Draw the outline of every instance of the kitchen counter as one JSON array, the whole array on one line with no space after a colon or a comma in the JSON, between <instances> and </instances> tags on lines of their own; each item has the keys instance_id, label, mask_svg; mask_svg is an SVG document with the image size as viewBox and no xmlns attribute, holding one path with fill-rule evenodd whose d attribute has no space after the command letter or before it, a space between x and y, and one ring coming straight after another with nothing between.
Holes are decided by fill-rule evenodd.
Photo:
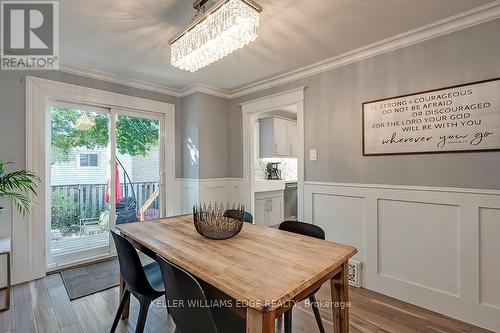
<instances>
[{"instance_id":1,"label":"kitchen counter","mask_svg":"<svg viewBox=\"0 0 500 333\"><path fill-rule=\"evenodd\" d=\"M254 192L262 192L277 191L281 191L285 189L285 181L281 180L255 180L253 183L253 188Z\"/></svg>"},{"instance_id":2,"label":"kitchen counter","mask_svg":"<svg viewBox=\"0 0 500 333\"><path fill-rule=\"evenodd\" d=\"M253 184L254 192L260 192L275 191L284 190L287 183L288 184L296 184L299 182L296 180L254 180Z\"/></svg>"}]
</instances>

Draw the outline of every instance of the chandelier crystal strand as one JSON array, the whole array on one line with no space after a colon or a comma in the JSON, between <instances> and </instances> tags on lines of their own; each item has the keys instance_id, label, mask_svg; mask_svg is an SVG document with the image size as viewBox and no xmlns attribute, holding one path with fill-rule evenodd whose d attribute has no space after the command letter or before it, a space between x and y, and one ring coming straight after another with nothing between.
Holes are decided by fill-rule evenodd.
<instances>
[{"instance_id":1,"label":"chandelier crystal strand","mask_svg":"<svg viewBox=\"0 0 500 333\"><path fill-rule=\"evenodd\" d=\"M259 25L259 13L252 7L240 0L230 0L217 10L203 20L173 43L171 49L171 64L176 67L192 72L194 72L216 61L253 41L257 38Z\"/></svg>"}]
</instances>

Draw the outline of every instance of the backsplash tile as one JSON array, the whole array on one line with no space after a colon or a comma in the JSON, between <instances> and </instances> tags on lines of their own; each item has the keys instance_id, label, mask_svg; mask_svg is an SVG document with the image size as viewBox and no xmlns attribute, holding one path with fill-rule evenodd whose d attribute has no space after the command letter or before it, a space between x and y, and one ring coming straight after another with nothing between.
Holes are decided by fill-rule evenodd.
<instances>
[{"instance_id":1,"label":"backsplash tile","mask_svg":"<svg viewBox=\"0 0 500 333\"><path fill-rule=\"evenodd\" d=\"M266 180L266 171L267 163L272 162L281 162L280 167L282 179L286 181L295 181L298 179L297 164L297 158L266 158L264 159L258 159L254 160L254 176L255 180Z\"/></svg>"}]
</instances>

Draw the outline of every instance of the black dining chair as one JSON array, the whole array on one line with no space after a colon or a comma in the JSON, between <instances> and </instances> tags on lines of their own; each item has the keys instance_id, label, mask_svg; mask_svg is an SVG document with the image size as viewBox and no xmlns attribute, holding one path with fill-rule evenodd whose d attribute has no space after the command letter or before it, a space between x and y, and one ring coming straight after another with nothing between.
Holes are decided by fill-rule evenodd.
<instances>
[{"instance_id":1,"label":"black dining chair","mask_svg":"<svg viewBox=\"0 0 500 333\"><path fill-rule=\"evenodd\" d=\"M226 210L223 216L232 218L237 219L239 218L240 211L235 209L228 209L230 210ZM253 217L251 213L245 211L243 219L244 222L253 223Z\"/></svg>"},{"instance_id":2,"label":"black dining chair","mask_svg":"<svg viewBox=\"0 0 500 333\"><path fill-rule=\"evenodd\" d=\"M318 226L308 223L301 222L295 221L284 221L279 225L278 229L281 230L325 240L325 233L323 229ZM325 331L322 320L320 315L318 303L316 301L315 294L319 291L319 287L308 296L304 299L308 298L310 300L316 321L320 332L324 333ZM285 333L292 333L292 312L293 308L284 313L285 325L284 329Z\"/></svg>"},{"instance_id":3,"label":"black dining chair","mask_svg":"<svg viewBox=\"0 0 500 333\"><path fill-rule=\"evenodd\" d=\"M110 332L115 332L125 305L130 298L130 293L139 300L140 306L135 332L139 333L143 332L149 307L152 301L164 295L165 291L164 285L159 265L156 261L143 267L142 265L139 256L134 246L127 239L113 231L111 231L117 251L120 269L125 285L124 291Z\"/></svg>"},{"instance_id":4,"label":"black dining chair","mask_svg":"<svg viewBox=\"0 0 500 333\"><path fill-rule=\"evenodd\" d=\"M165 296L168 303L172 305L170 308L170 313L176 326L175 333L196 333L200 332L207 333L241 333L245 332L245 323L244 319L240 317L229 309L221 307L210 307L205 292L198 281L189 273L160 256L157 257L166 288Z\"/></svg>"}]
</instances>

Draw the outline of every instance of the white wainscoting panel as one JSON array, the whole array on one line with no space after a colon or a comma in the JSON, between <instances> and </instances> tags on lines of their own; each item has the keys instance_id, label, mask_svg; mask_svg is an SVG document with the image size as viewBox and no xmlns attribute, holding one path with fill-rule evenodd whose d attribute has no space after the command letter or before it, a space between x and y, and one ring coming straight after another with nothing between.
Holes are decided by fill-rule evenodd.
<instances>
[{"instance_id":1,"label":"white wainscoting panel","mask_svg":"<svg viewBox=\"0 0 500 333\"><path fill-rule=\"evenodd\" d=\"M356 259L362 262L362 286L367 288L500 333L500 190L490 190L363 184L305 182L305 220L323 227L329 240L352 245L359 249Z\"/></svg>"},{"instance_id":2,"label":"white wainscoting panel","mask_svg":"<svg viewBox=\"0 0 500 333\"><path fill-rule=\"evenodd\" d=\"M240 203L242 199L242 193L241 188L243 180L238 178L217 178L215 179L177 179L181 184L183 201L182 208L182 214L188 214L192 212L193 205L198 202L220 202L225 204L228 203Z\"/></svg>"},{"instance_id":3,"label":"white wainscoting panel","mask_svg":"<svg viewBox=\"0 0 500 333\"><path fill-rule=\"evenodd\" d=\"M487 208L481 207L479 210L479 231L480 235L479 240L480 290L480 304L500 311L500 223L500 209Z\"/></svg>"},{"instance_id":4,"label":"white wainscoting panel","mask_svg":"<svg viewBox=\"0 0 500 333\"><path fill-rule=\"evenodd\" d=\"M184 210L183 209L183 204L184 200L183 195L183 183L180 179L175 179L175 181L167 183L167 188L170 186L174 188L169 191L167 189L167 198L166 196L167 204L166 203L167 210L167 216L175 216L182 215Z\"/></svg>"},{"instance_id":5,"label":"white wainscoting panel","mask_svg":"<svg viewBox=\"0 0 500 333\"><path fill-rule=\"evenodd\" d=\"M378 206L377 231L378 275L441 292L459 297L460 291L460 270L459 207L445 204L379 199ZM424 263L420 263L422 258L426 258Z\"/></svg>"},{"instance_id":6,"label":"white wainscoting panel","mask_svg":"<svg viewBox=\"0 0 500 333\"><path fill-rule=\"evenodd\" d=\"M192 208L194 204L198 201L199 195L199 180L195 179L179 179L182 185L181 187L182 189L182 214L188 214L192 212Z\"/></svg>"},{"instance_id":7,"label":"white wainscoting panel","mask_svg":"<svg viewBox=\"0 0 500 333\"><path fill-rule=\"evenodd\" d=\"M359 251L353 258L363 262L364 252L364 232L366 199L362 197L349 196L318 193L314 193L312 199L314 223L323 228L329 240L340 243L349 244L356 247Z\"/></svg>"}]
</instances>

